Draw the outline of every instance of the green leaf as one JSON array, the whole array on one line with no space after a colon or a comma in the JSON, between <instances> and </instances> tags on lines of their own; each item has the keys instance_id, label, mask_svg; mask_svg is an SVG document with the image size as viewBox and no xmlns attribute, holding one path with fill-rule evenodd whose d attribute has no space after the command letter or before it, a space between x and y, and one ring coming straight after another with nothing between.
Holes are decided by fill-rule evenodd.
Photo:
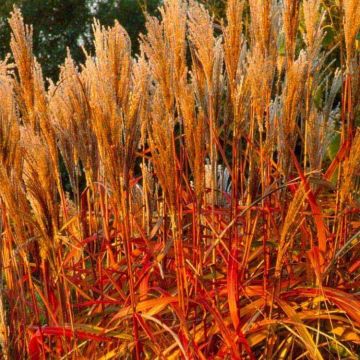
<instances>
[{"instance_id":1,"label":"green leaf","mask_svg":"<svg viewBox=\"0 0 360 360\"><path fill-rule=\"evenodd\" d=\"M336 33L335 32L333 28L329 26L325 28L325 35L323 41L323 46L325 47L329 47L334 41Z\"/></svg>"},{"instance_id":2,"label":"green leaf","mask_svg":"<svg viewBox=\"0 0 360 360\"><path fill-rule=\"evenodd\" d=\"M332 162L339 150L341 140L340 133L336 132L335 132L329 145L327 150L328 156Z\"/></svg>"},{"instance_id":3,"label":"green leaf","mask_svg":"<svg viewBox=\"0 0 360 360\"><path fill-rule=\"evenodd\" d=\"M285 39L285 34L283 33L281 33L278 38L278 54L281 56L285 56L286 52Z\"/></svg>"}]
</instances>

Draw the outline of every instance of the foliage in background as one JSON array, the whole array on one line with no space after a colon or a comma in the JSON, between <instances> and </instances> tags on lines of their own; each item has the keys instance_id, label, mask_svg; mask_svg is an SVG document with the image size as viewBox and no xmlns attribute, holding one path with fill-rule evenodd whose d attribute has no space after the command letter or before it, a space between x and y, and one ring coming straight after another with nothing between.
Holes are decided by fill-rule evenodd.
<instances>
[{"instance_id":1,"label":"foliage in background","mask_svg":"<svg viewBox=\"0 0 360 360\"><path fill-rule=\"evenodd\" d=\"M105 25L112 25L115 19L119 20L128 32L133 44L133 52L138 52L138 35L145 30L145 23L144 10L153 15L160 0L111 0L107 1L87 0L4 0L0 2L0 58L4 58L10 50L9 46L10 40L10 29L7 20L14 4L20 8L26 22L34 25L33 50L42 67L45 76L57 81L59 71L59 67L63 62L66 56L66 48L69 48L74 59L78 62L84 62L84 55L80 45L84 46L89 51L93 51L93 43L91 37L91 25L94 17L98 19Z\"/></svg>"}]
</instances>

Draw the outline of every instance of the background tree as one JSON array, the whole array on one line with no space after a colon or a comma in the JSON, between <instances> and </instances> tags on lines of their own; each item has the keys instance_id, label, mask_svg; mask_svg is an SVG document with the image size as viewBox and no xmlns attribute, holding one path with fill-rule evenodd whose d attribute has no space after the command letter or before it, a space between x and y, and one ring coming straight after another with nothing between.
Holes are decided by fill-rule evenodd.
<instances>
[{"instance_id":1,"label":"background tree","mask_svg":"<svg viewBox=\"0 0 360 360\"><path fill-rule=\"evenodd\" d=\"M91 26L94 16L104 25L112 25L116 18L129 33L133 46L133 53L138 51L138 34L145 30L145 22L144 11L154 14L160 0L112 0L106 1L100 0L4 0L0 2L0 58L4 58L9 51L10 29L7 19L14 5L20 7L26 23L34 25L34 52L43 68L44 76L57 80L59 65L63 63L66 53L66 47L69 47L73 58L78 62L82 62L84 56L80 45L84 45L86 49L92 51L91 32Z\"/></svg>"}]
</instances>

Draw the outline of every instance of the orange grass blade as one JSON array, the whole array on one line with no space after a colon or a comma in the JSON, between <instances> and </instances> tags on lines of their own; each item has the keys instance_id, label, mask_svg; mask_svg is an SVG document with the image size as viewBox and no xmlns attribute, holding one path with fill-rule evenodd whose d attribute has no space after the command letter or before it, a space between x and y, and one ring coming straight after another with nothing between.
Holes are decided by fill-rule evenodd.
<instances>
[{"instance_id":1,"label":"orange grass blade","mask_svg":"<svg viewBox=\"0 0 360 360\"><path fill-rule=\"evenodd\" d=\"M328 230L325 225L324 220L321 209L317 202L316 198L310 187L310 186L298 161L293 151L290 148L292 158L298 173L304 186L310 206L315 223L317 230L318 242L320 251L322 256L325 256L327 245L327 237L326 235ZM324 264L324 259L321 259L321 266L325 265Z\"/></svg>"}]
</instances>

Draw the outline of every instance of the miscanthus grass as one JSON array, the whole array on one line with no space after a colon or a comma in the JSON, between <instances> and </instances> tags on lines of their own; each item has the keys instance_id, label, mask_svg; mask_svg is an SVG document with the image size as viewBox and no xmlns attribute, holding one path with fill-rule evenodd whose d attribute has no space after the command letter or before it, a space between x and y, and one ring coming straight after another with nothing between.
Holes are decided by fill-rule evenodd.
<instances>
[{"instance_id":1,"label":"miscanthus grass","mask_svg":"<svg viewBox=\"0 0 360 360\"><path fill-rule=\"evenodd\" d=\"M16 7L10 16L12 54L0 62L0 337L1 359L356 359L360 351L360 96L359 55L360 5L358 0L326 1L227 0L224 18L215 17L201 1L164 0L157 17L146 16L146 32L140 36L140 54L132 57L130 37L118 21L110 28L93 21L94 53L85 52L84 64L76 64L68 51L57 83L44 80L40 66L32 52L33 33Z\"/></svg>"}]
</instances>

